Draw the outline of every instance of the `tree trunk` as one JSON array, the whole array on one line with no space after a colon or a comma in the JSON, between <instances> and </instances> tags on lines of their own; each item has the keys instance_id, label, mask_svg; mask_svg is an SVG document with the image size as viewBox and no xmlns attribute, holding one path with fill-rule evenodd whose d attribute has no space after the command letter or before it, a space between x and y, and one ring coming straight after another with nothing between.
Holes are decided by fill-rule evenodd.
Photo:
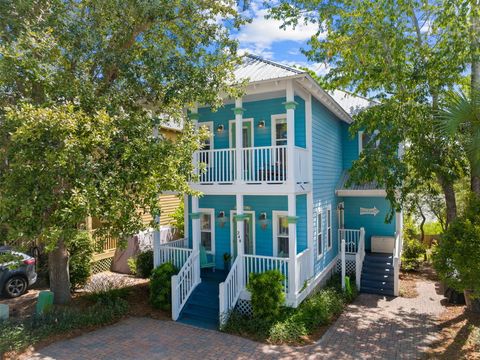
<instances>
[{"instance_id":1,"label":"tree trunk","mask_svg":"<svg viewBox=\"0 0 480 360\"><path fill-rule=\"evenodd\" d=\"M475 193L480 199L480 176L472 175L471 178L471 189L473 193Z\"/></svg>"},{"instance_id":2,"label":"tree trunk","mask_svg":"<svg viewBox=\"0 0 480 360\"><path fill-rule=\"evenodd\" d=\"M456 197L453 184L439 176L439 182L442 188L444 194L446 206L446 228L457 216L457 212Z\"/></svg>"},{"instance_id":3,"label":"tree trunk","mask_svg":"<svg viewBox=\"0 0 480 360\"><path fill-rule=\"evenodd\" d=\"M54 304L66 304L71 300L69 270L69 254L63 240L60 240L56 248L50 252L48 257L49 269L50 289L54 294Z\"/></svg>"}]
</instances>

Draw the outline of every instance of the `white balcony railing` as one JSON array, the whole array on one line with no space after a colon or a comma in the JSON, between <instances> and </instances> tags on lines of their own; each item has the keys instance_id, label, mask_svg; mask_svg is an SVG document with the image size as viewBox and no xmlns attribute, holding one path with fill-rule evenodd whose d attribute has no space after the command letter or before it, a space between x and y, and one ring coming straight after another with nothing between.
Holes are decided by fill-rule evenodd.
<instances>
[{"instance_id":1,"label":"white balcony railing","mask_svg":"<svg viewBox=\"0 0 480 360\"><path fill-rule=\"evenodd\" d=\"M286 181L287 177L287 146L267 146L265 147L252 147L242 149L242 180L248 183L258 183L262 182L271 183L282 183Z\"/></svg>"},{"instance_id":2,"label":"white balcony railing","mask_svg":"<svg viewBox=\"0 0 480 360\"><path fill-rule=\"evenodd\" d=\"M217 150L203 150L199 151L194 154L194 164L201 164L205 171L199 171L199 183L231 183L235 180L236 176L235 156L236 150L234 149L219 149Z\"/></svg>"},{"instance_id":3,"label":"white balcony railing","mask_svg":"<svg viewBox=\"0 0 480 360\"><path fill-rule=\"evenodd\" d=\"M197 151L194 155L194 163L197 169L198 177L198 182L202 184L231 184L236 180L244 182L248 184L282 184L286 182L288 177L287 156L288 146L265 146L263 147L250 147L241 149L241 162L240 173L237 173L236 164L236 155L237 149L223 149L205 150ZM300 147L294 147L294 161L292 181L296 183L307 183L309 180L310 169L308 167L308 150Z\"/></svg>"}]
</instances>

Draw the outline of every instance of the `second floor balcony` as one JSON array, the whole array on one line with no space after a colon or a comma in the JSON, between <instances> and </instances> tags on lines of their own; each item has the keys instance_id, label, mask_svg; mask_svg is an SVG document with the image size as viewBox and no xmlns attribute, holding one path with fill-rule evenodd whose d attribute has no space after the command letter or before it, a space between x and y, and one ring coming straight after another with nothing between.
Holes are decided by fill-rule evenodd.
<instances>
[{"instance_id":1,"label":"second floor balcony","mask_svg":"<svg viewBox=\"0 0 480 360\"><path fill-rule=\"evenodd\" d=\"M232 148L208 150L202 150L195 153L194 158L194 162L199 176L198 183L204 185L229 184L240 183L244 184L269 185L284 184L289 182L293 184L307 184L310 178L309 167L309 153L307 149L299 147L293 147L293 156L288 154L289 148L286 146L271 146L238 148ZM294 166L288 167L288 161L292 161ZM240 160L240 166L237 166L237 160ZM237 151L241 153L239 157Z\"/></svg>"}]
</instances>

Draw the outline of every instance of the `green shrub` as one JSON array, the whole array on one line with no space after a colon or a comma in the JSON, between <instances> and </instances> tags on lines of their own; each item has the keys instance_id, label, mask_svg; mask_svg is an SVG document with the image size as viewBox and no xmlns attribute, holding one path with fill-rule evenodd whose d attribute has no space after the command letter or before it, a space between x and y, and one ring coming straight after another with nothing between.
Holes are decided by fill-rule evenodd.
<instances>
[{"instance_id":1,"label":"green shrub","mask_svg":"<svg viewBox=\"0 0 480 360\"><path fill-rule=\"evenodd\" d=\"M70 255L69 264L70 282L72 291L82 287L86 284L91 274L93 255L94 251L91 236L85 231L81 231L70 241L67 247Z\"/></svg>"},{"instance_id":2,"label":"green shrub","mask_svg":"<svg viewBox=\"0 0 480 360\"><path fill-rule=\"evenodd\" d=\"M151 276L154 265L153 262L153 251L151 250L147 250L149 251L142 252L138 255L136 259L137 273L140 277L144 278L148 278Z\"/></svg>"},{"instance_id":3,"label":"green shrub","mask_svg":"<svg viewBox=\"0 0 480 360\"><path fill-rule=\"evenodd\" d=\"M178 235L180 238L184 237L184 203L182 198L178 206L173 214L171 214L171 219L172 217L173 221L172 225L176 228L178 232Z\"/></svg>"},{"instance_id":4,"label":"green shrub","mask_svg":"<svg viewBox=\"0 0 480 360\"><path fill-rule=\"evenodd\" d=\"M153 307L165 310L167 311L171 309L171 277L179 272L178 270L172 263L168 262L161 265L153 270L150 279L150 302Z\"/></svg>"},{"instance_id":5,"label":"green shrub","mask_svg":"<svg viewBox=\"0 0 480 360\"><path fill-rule=\"evenodd\" d=\"M335 279L331 280L327 286L311 296L296 308L283 307L274 319L256 318L249 318L233 312L222 330L228 332L251 337L257 340L280 344L297 344L305 341L305 337L315 332L319 326L326 325L333 321L342 311L347 301L345 296L341 290L341 285L339 285L339 275ZM356 295L356 288L352 283L352 293Z\"/></svg>"},{"instance_id":6,"label":"green shrub","mask_svg":"<svg viewBox=\"0 0 480 360\"><path fill-rule=\"evenodd\" d=\"M253 311L253 315L254 319L263 319L267 321L273 321L278 317L281 308L284 304L285 300L285 295L283 291L283 282L285 277L277 270L270 270L260 274L251 273L247 287L247 288L251 293L251 300Z\"/></svg>"},{"instance_id":7,"label":"green shrub","mask_svg":"<svg viewBox=\"0 0 480 360\"><path fill-rule=\"evenodd\" d=\"M135 257L131 257L127 259L127 265L132 275L136 275L137 273L137 260Z\"/></svg>"},{"instance_id":8,"label":"green shrub","mask_svg":"<svg viewBox=\"0 0 480 360\"><path fill-rule=\"evenodd\" d=\"M109 324L123 316L128 312L128 303L120 298L109 304L104 304L98 303L85 309L65 308L54 308L50 311L40 316L34 316L23 321L11 320L0 322L0 354L11 351L20 351L35 343L52 335L65 333L71 330Z\"/></svg>"},{"instance_id":9,"label":"green shrub","mask_svg":"<svg viewBox=\"0 0 480 360\"><path fill-rule=\"evenodd\" d=\"M402 269L407 271L419 269L418 268L422 260L422 257L425 253L425 248L421 242L416 238L405 238L403 243L402 264Z\"/></svg>"},{"instance_id":10,"label":"green shrub","mask_svg":"<svg viewBox=\"0 0 480 360\"><path fill-rule=\"evenodd\" d=\"M473 195L468 203L466 212L451 223L440 240L439 244L434 248L433 257L433 263L435 268L441 279L447 283L447 285L459 291L469 290L473 291L473 298L480 298L480 278L479 274L480 264L480 200Z\"/></svg>"}]
</instances>

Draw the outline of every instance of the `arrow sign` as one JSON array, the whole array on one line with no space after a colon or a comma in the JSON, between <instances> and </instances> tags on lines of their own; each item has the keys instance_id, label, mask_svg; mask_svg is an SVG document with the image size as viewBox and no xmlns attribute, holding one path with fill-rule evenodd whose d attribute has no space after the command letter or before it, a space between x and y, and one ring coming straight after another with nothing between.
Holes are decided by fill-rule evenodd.
<instances>
[{"instance_id":1,"label":"arrow sign","mask_svg":"<svg viewBox=\"0 0 480 360\"><path fill-rule=\"evenodd\" d=\"M380 212L375 206L372 208L360 208L360 215L371 215L375 216Z\"/></svg>"}]
</instances>

